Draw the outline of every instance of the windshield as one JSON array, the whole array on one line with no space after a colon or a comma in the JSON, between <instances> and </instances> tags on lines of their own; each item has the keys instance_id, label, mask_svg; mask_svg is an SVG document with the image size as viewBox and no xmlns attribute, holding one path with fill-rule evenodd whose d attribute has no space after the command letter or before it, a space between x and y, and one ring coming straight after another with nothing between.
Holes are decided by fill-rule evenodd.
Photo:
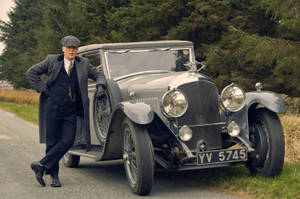
<instances>
[{"instance_id":1,"label":"windshield","mask_svg":"<svg viewBox=\"0 0 300 199\"><path fill-rule=\"evenodd\" d=\"M189 48L176 49L166 48L162 48L160 49L134 50L129 50L109 51L105 52L109 75L110 73L110 78L116 78L133 73L137 73L145 71L185 71L190 69L183 64L191 63L191 49Z\"/></svg>"}]
</instances>

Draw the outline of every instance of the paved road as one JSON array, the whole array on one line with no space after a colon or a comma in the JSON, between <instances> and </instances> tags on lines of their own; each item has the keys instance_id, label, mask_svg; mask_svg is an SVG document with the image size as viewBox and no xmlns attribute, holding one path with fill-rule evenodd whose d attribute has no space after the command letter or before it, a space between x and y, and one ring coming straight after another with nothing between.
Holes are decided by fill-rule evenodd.
<instances>
[{"instance_id":1,"label":"paved road","mask_svg":"<svg viewBox=\"0 0 300 199\"><path fill-rule=\"evenodd\" d=\"M111 162L99 163L89 159L82 158L79 168L73 169L66 168L61 164L60 177L64 187L58 188L53 188L49 186L50 180L47 175L45 179L48 185L44 188L37 183L29 166L31 162L39 159L44 154L44 145L38 144L38 130L36 126L22 120L0 109L0 199L40 199L44 198L67 199L85 199L89 198L106 199L115 199L142 198L131 193L128 187L123 167L119 161ZM199 185L191 172L168 173L164 172L160 172L155 174L155 182L153 186L151 194L145 198L161 199L165 198L180 199L185 198L194 199L237 199L239 198L207 190L206 190Z\"/></svg>"}]
</instances>

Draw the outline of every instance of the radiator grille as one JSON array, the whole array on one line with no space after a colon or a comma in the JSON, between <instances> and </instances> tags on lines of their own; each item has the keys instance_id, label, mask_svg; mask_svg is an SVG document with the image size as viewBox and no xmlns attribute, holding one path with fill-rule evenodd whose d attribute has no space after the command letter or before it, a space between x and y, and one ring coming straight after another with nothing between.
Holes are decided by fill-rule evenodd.
<instances>
[{"instance_id":1,"label":"radiator grille","mask_svg":"<svg viewBox=\"0 0 300 199\"><path fill-rule=\"evenodd\" d=\"M190 125L199 124L203 124L219 122L220 120L218 105L218 90L215 84L207 81L197 81L199 82L194 82L187 84L182 85L178 88L183 91L187 97L189 105L187 112L183 116L178 119L179 125L183 125L187 124Z\"/></svg>"},{"instance_id":2,"label":"radiator grille","mask_svg":"<svg viewBox=\"0 0 300 199\"><path fill-rule=\"evenodd\" d=\"M189 105L187 112L181 117L177 121L179 126L188 125L206 124L210 124L220 122L219 108L218 97L218 90L215 84L206 80L199 80L201 81L185 84L177 87L184 92L187 97ZM216 149L222 147L221 145L220 124L215 126L203 127L192 128L193 132L193 138L185 144L191 149L195 149L198 141L202 139L207 143L207 149Z\"/></svg>"}]
</instances>

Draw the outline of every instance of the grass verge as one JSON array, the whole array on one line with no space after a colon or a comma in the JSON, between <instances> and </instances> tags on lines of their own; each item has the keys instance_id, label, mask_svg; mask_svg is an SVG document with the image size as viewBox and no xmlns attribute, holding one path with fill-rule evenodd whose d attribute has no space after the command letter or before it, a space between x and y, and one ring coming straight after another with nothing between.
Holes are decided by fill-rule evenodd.
<instances>
[{"instance_id":1,"label":"grass verge","mask_svg":"<svg viewBox=\"0 0 300 199\"><path fill-rule=\"evenodd\" d=\"M229 167L217 169L210 171L213 174L206 178L209 182L210 186L215 187L217 190L235 195L245 198L251 198L268 199L272 198L277 199L293 199L300 198L300 164L293 164L285 163L282 172L280 176L273 178L268 178L260 176L251 176L247 168L243 165L233 167Z\"/></svg>"},{"instance_id":2,"label":"grass verge","mask_svg":"<svg viewBox=\"0 0 300 199\"><path fill-rule=\"evenodd\" d=\"M195 171L191 171L184 173L185 174L189 183L194 186L205 187L209 189L216 190L249 199L267 199L271 198L278 199L300 199L300 162L297 150L299 150L300 118L296 116L283 115L281 119L285 134L286 140L286 161L281 175L275 178L255 177L251 176L247 168L243 165L239 165L234 167L230 167L214 169L210 169ZM28 121L38 124L38 105L19 104L14 102L6 102L0 100L0 107L7 111L11 112L20 117Z\"/></svg>"},{"instance_id":3,"label":"grass verge","mask_svg":"<svg viewBox=\"0 0 300 199\"><path fill-rule=\"evenodd\" d=\"M285 157L285 161L291 163L296 162L300 162L300 117L297 117L297 115L281 115L280 118L284 130L285 138L285 152L286 156Z\"/></svg>"},{"instance_id":4,"label":"grass verge","mask_svg":"<svg viewBox=\"0 0 300 199\"><path fill-rule=\"evenodd\" d=\"M14 102L10 102L0 101L0 107L5 110L14 114L22 118L27 121L37 124L38 124L38 105L19 104Z\"/></svg>"}]
</instances>

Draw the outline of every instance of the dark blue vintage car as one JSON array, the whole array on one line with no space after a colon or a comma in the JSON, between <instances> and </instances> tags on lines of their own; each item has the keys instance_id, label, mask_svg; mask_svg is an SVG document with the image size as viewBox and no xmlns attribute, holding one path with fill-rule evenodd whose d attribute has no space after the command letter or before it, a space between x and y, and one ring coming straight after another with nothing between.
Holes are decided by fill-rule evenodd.
<instances>
[{"instance_id":1,"label":"dark blue vintage car","mask_svg":"<svg viewBox=\"0 0 300 199\"><path fill-rule=\"evenodd\" d=\"M131 189L135 194L144 195L149 194L152 187L155 168L159 166L168 170L176 171L230 166L244 162L252 174L260 174L266 176L275 176L280 174L284 160L284 136L280 121L276 114L285 112L285 104L280 96L270 91L263 91L260 82L256 86L256 91L245 93L239 85L233 83L225 87L220 93L213 80L200 73L207 65L196 61L192 42L186 41L154 41L150 42L116 43L112 44L95 44L81 47L78 51L80 55L89 59L92 65L103 71L108 81L106 97L101 99L95 97L95 84L90 84L89 88L90 110L90 139L91 145L86 148L74 147L64 156L64 164L68 167L77 167L81 156L91 157L97 161L123 159L127 179Z\"/></svg>"}]
</instances>

